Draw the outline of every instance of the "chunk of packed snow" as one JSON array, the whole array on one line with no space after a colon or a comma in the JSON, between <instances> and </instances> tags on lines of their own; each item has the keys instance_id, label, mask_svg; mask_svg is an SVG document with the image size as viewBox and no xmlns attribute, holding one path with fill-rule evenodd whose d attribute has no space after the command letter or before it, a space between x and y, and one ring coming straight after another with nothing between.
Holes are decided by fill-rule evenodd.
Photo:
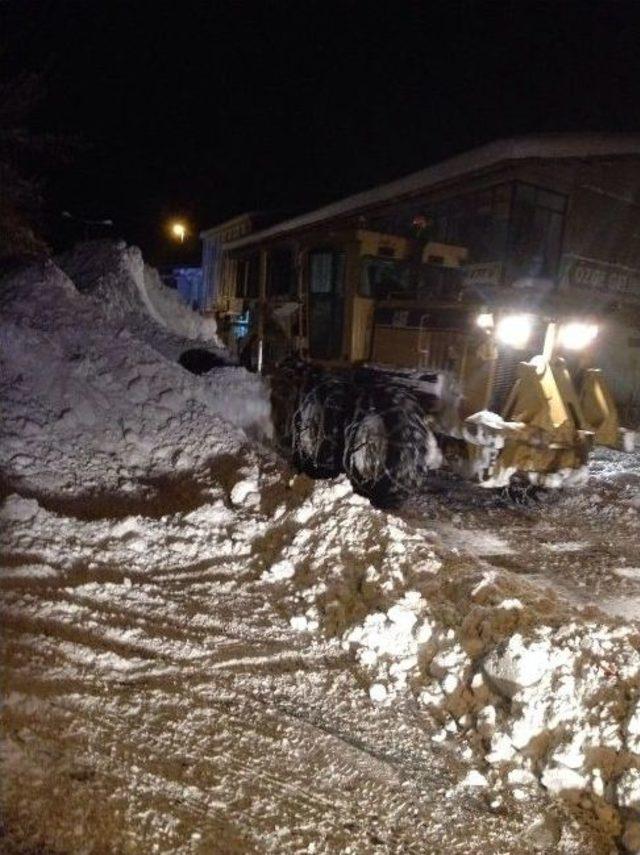
<instances>
[{"instance_id":1,"label":"chunk of packed snow","mask_svg":"<svg viewBox=\"0 0 640 855\"><path fill-rule=\"evenodd\" d=\"M461 782L460 787L488 787L489 783L486 778L486 777L476 770L471 770Z\"/></svg>"},{"instance_id":2,"label":"chunk of packed snow","mask_svg":"<svg viewBox=\"0 0 640 855\"><path fill-rule=\"evenodd\" d=\"M264 572L262 578L266 581L279 581L289 579L295 575L295 565L289 560L285 559L272 565L268 570Z\"/></svg>"},{"instance_id":3,"label":"chunk of packed snow","mask_svg":"<svg viewBox=\"0 0 640 855\"><path fill-rule=\"evenodd\" d=\"M483 667L485 673L499 691L510 697L514 695L520 689L533 685L539 681L545 672L551 665L549 657L549 645L542 643L524 644L521 636L517 634L509 639L504 651L492 651L485 661Z\"/></svg>"},{"instance_id":4,"label":"chunk of packed snow","mask_svg":"<svg viewBox=\"0 0 640 855\"><path fill-rule=\"evenodd\" d=\"M553 794L559 794L568 790L575 790L582 791L586 786L586 778L573 770L565 768L559 767L553 768L545 769L541 777L542 784Z\"/></svg>"},{"instance_id":5,"label":"chunk of packed snow","mask_svg":"<svg viewBox=\"0 0 640 855\"><path fill-rule=\"evenodd\" d=\"M371 685L369 689L369 694L372 701L376 703L380 703L384 701L387 697L387 692L386 687L380 683L376 683Z\"/></svg>"},{"instance_id":6,"label":"chunk of packed snow","mask_svg":"<svg viewBox=\"0 0 640 855\"><path fill-rule=\"evenodd\" d=\"M246 479L236 483L232 489L230 495L230 500L232 504L237 506L258 504L260 499L259 488L256 482L252 480Z\"/></svg>"}]
</instances>

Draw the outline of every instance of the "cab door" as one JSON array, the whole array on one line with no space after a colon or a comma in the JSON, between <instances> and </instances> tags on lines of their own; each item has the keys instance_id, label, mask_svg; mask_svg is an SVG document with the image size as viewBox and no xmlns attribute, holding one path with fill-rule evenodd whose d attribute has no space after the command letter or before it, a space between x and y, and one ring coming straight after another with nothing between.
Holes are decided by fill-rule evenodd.
<instances>
[{"instance_id":1,"label":"cab door","mask_svg":"<svg viewBox=\"0 0 640 855\"><path fill-rule=\"evenodd\" d=\"M308 327L309 355L311 359L324 360L338 360L342 358L344 325L345 293L345 251L331 248L323 248L310 251L308 255L309 284L308 299Z\"/></svg>"}]
</instances>

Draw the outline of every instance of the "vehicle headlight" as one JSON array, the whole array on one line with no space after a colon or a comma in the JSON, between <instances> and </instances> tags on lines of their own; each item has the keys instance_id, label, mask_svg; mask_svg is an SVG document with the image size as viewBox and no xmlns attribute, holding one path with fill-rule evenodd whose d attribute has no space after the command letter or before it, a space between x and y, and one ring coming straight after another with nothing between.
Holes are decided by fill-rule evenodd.
<instances>
[{"instance_id":1,"label":"vehicle headlight","mask_svg":"<svg viewBox=\"0 0 640 855\"><path fill-rule=\"evenodd\" d=\"M492 328L494 323L493 317L492 313L484 312L478 314L476 318L476 322L477 326L484 330L488 330Z\"/></svg>"},{"instance_id":2,"label":"vehicle headlight","mask_svg":"<svg viewBox=\"0 0 640 855\"><path fill-rule=\"evenodd\" d=\"M509 315L502 318L498 321L496 328L496 338L502 343L509 346L517 348L522 348L526 344L530 337L533 325L532 318L528 315Z\"/></svg>"},{"instance_id":3,"label":"vehicle headlight","mask_svg":"<svg viewBox=\"0 0 640 855\"><path fill-rule=\"evenodd\" d=\"M595 339L598 333L598 326L594 324L579 322L571 322L560 326L558 333L558 340L560 345L565 348L571 350L580 350L590 345Z\"/></svg>"}]
</instances>

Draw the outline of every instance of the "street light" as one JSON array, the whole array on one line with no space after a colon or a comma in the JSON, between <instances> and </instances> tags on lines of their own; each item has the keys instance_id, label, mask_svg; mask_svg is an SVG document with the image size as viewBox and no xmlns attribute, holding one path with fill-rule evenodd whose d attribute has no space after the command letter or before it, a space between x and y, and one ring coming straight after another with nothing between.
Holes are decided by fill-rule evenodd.
<instances>
[{"instance_id":1,"label":"street light","mask_svg":"<svg viewBox=\"0 0 640 855\"><path fill-rule=\"evenodd\" d=\"M187 231L186 226L182 223L178 221L171 224L171 232L175 238L177 238L183 244Z\"/></svg>"}]
</instances>

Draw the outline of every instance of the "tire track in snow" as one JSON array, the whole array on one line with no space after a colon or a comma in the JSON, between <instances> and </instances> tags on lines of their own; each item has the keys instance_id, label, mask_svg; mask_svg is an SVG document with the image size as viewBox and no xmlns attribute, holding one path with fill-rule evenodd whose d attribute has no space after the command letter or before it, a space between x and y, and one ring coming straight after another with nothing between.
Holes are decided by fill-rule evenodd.
<instances>
[{"instance_id":1,"label":"tire track in snow","mask_svg":"<svg viewBox=\"0 0 640 855\"><path fill-rule=\"evenodd\" d=\"M249 716L254 723L250 734L246 733L246 718L227 713L225 728L234 725L231 739L222 740L222 746L216 745L211 756L204 758L213 762L214 770L222 769L224 775L249 782L253 792L252 802L260 798L261 792L271 804L276 797L285 810L290 824L306 824L317 830L317 823L323 822L333 827L333 833L343 838L345 827L356 818L358 812L350 800L338 799L332 789L328 795L307 789L295 776L292 782L290 772L275 774L263 765L263 756L268 764L274 755L270 743L262 753L255 743L258 733L256 729L256 711ZM177 732L159 724L158 729L150 733L148 728L130 743L124 743L119 735L116 740L119 749L124 750L129 768L133 756L137 764L159 763L169 750L175 752L176 747L171 738ZM146 768L143 778L155 775L155 790L168 791L169 799L173 791L173 782L164 782L158 775ZM257 719L263 716L269 728L274 725L282 730L284 724L273 712L264 709L258 712ZM252 759L241 760L238 755L238 738L245 741L249 735L253 743L248 751ZM198 803L191 798L193 785L189 785L189 796L186 800L192 810L202 816ZM267 832L273 823L252 814L246 819L254 825L267 823ZM101 716L101 723L105 720L117 731L120 724L116 715ZM316 751L325 754L317 746L318 736L315 732L312 736ZM149 751L149 740L157 747L157 754ZM139 747L145 743L145 756L141 757ZM366 756L367 773L373 758ZM346 764L346 768L353 774L353 764ZM230 741L233 747L224 749L224 743ZM328 820L327 811L338 816ZM284 729L288 732L291 726L285 723ZM185 752L185 745L179 745L181 751ZM325 753L331 754L331 747ZM328 827L324 833L331 833ZM314 835L305 838L310 841ZM237 706L237 697L233 705Z\"/></svg>"}]
</instances>

